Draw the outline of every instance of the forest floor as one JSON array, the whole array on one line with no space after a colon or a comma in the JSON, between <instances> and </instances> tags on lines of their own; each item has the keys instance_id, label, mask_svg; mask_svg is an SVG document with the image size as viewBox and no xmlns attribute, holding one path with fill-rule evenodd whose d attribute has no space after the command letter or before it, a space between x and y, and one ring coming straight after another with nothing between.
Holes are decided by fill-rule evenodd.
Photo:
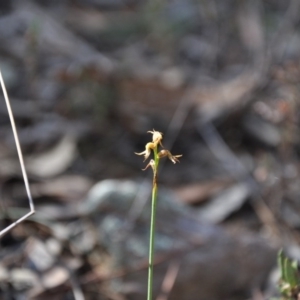
<instances>
[{"instance_id":1,"label":"forest floor","mask_svg":"<svg viewBox=\"0 0 300 300\"><path fill-rule=\"evenodd\" d=\"M11 102L37 213L0 239L0 299L108 299L113 300L142 299L145 292L144 277L147 267L146 263L151 172L140 170L146 166L134 152L141 152L151 137L147 131L155 129L164 133L164 146L174 153L183 155L179 164L164 162L161 166L159 180L161 203L161 215L158 223L157 300L264 299L276 293L273 271L276 267L276 251L282 247L294 258L300 259L299 235L300 217L300 138L299 116L300 98L300 36L299 32L300 4L299 0L283 1L233 1L179 0L173 1L119 0L5 1L0 2L0 66ZM6 106L1 95L0 110L0 215L0 230L28 212L28 203Z\"/></svg>"}]
</instances>

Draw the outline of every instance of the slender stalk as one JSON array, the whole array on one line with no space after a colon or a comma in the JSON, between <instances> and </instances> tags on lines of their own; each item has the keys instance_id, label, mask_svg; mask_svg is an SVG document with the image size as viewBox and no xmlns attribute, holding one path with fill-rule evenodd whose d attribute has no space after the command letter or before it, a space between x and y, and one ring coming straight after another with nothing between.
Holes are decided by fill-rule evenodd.
<instances>
[{"instance_id":1,"label":"slender stalk","mask_svg":"<svg viewBox=\"0 0 300 300\"><path fill-rule=\"evenodd\" d=\"M170 159L174 165L180 159L177 159L183 155L172 155L170 151L166 149L163 149L158 152L158 146L163 147L162 143L163 135L161 132L155 131L153 128L153 131L147 131L152 134L152 142L146 143L144 152L137 153L135 152L136 155L144 155L144 161L148 159L152 150L154 155L154 159L155 160L151 159L147 166L141 170L145 170L151 167L153 171L153 181L152 194L151 215L150 230L149 253L148 281L147 300L153 300L153 279L154 257L155 230L156 216L157 196L157 192L158 174L158 170L160 158L166 157Z\"/></svg>"},{"instance_id":2,"label":"slender stalk","mask_svg":"<svg viewBox=\"0 0 300 300\"><path fill-rule=\"evenodd\" d=\"M155 233L156 214L157 198L157 175L158 171L159 159L157 152L157 148L156 146L154 150L153 148L154 154L154 158L155 164L153 172L153 181L152 194L151 215L150 231L149 252L149 256L148 277L148 285L147 300L152 300L153 298L153 279L154 259L154 255Z\"/></svg>"}]
</instances>

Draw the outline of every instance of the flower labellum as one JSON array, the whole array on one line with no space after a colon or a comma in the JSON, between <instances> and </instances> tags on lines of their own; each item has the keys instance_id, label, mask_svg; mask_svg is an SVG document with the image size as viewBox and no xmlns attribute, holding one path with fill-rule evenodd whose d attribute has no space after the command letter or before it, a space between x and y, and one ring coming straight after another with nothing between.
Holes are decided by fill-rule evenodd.
<instances>
[{"instance_id":1,"label":"flower labellum","mask_svg":"<svg viewBox=\"0 0 300 300\"><path fill-rule=\"evenodd\" d=\"M168 156L167 157L175 164L177 161L178 163L181 162L177 159L180 157L182 157L182 155L174 155L174 156L171 154L169 150L164 149L162 150L158 153L158 155L160 158Z\"/></svg>"}]
</instances>

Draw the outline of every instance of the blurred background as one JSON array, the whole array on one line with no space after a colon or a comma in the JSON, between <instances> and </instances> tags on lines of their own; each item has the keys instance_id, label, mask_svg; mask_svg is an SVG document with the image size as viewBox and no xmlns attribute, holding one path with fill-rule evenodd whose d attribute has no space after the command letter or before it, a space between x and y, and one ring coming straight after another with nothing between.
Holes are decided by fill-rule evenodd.
<instances>
[{"instance_id":1,"label":"blurred background","mask_svg":"<svg viewBox=\"0 0 300 300\"><path fill-rule=\"evenodd\" d=\"M261 300L276 295L276 253L282 246L293 258L300 259L299 239L300 215L299 149L300 0L63 0L1 0L0 5L0 67L10 97L37 213L0 239L0 299L125 300L145 299L147 280L147 263L151 184L151 170L140 171L147 164L133 152L141 152L152 137L147 131L154 129L164 133L163 145L174 154L183 154L179 165L163 160L159 174L159 195L155 271L155 300ZM6 106L1 92L0 101L0 230L28 212L29 207Z\"/></svg>"}]
</instances>

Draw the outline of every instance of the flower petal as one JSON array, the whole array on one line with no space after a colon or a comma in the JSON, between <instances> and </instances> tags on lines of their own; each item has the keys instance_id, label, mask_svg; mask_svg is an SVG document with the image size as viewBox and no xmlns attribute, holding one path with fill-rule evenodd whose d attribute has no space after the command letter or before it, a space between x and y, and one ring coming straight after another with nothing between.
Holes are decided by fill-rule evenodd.
<instances>
[{"instance_id":1,"label":"flower petal","mask_svg":"<svg viewBox=\"0 0 300 300\"><path fill-rule=\"evenodd\" d=\"M148 133L152 133L153 136L152 137L153 144L154 142L157 147L157 144L159 144L163 147L161 142L163 138L163 134L161 132L157 131L156 132L153 128L153 131L148 131Z\"/></svg>"},{"instance_id":2,"label":"flower petal","mask_svg":"<svg viewBox=\"0 0 300 300\"><path fill-rule=\"evenodd\" d=\"M154 172L155 164L155 163L153 159L151 159L147 166L143 169L141 170L145 171L148 167L151 167L153 170Z\"/></svg>"},{"instance_id":3,"label":"flower petal","mask_svg":"<svg viewBox=\"0 0 300 300\"><path fill-rule=\"evenodd\" d=\"M168 156L167 157L175 164L177 161L178 163L181 162L177 159L180 157L182 157L182 155L175 155L173 156L169 150L164 149L162 150L158 153L158 155L160 158Z\"/></svg>"}]
</instances>

